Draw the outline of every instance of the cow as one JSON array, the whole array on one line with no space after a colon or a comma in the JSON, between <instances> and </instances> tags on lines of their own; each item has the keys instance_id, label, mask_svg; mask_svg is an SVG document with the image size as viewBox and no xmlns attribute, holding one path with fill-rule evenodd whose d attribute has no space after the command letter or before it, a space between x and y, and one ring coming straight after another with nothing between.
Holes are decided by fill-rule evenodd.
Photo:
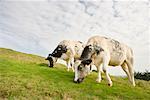
<instances>
[{"instance_id":1,"label":"cow","mask_svg":"<svg viewBox=\"0 0 150 100\"><path fill-rule=\"evenodd\" d=\"M88 65L93 64L97 67L98 76L96 80L99 84L101 81L101 73L100 69L102 64L102 69L106 76L106 78L108 81L108 85L111 86L113 85L112 81L108 73L107 68L108 65L113 66L121 66L124 71L127 75L129 80L132 84L134 87L135 85L134 77L133 60L133 52L131 48L124 44L119 42L116 40L109 38L101 36L94 36L90 38L89 38L87 43L81 55L80 60L77 66L76 65L77 72L75 72L76 76L75 74L74 82L79 83L81 83L87 74L86 68L87 70Z\"/></svg>"},{"instance_id":2,"label":"cow","mask_svg":"<svg viewBox=\"0 0 150 100\"><path fill-rule=\"evenodd\" d=\"M44 60L48 60L49 62L49 67L53 67L57 61L58 59L59 58L65 60L67 63L67 71L68 69L68 72L71 67L74 72L74 61L77 59L79 59L83 50L85 45L81 42L80 41L68 40L64 40L62 41L61 41L52 53L48 55L48 57Z\"/></svg>"}]
</instances>

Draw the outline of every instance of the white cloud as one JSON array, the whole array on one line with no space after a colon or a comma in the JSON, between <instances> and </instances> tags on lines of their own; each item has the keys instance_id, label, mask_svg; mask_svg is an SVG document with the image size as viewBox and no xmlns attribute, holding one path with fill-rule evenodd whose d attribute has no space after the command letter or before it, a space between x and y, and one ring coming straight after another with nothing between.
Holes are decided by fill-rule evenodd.
<instances>
[{"instance_id":1,"label":"white cloud","mask_svg":"<svg viewBox=\"0 0 150 100\"><path fill-rule=\"evenodd\" d=\"M72 1L66 0L67 1L47 0L40 0L36 2L23 1L13 1L13 2L1 0L0 3L0 47L6 47L10 48L24 52L36 54L43 56L47 56L47 54L51 52L61 40L66 39L80 40L86 42L89 37L95 35L104 35L118 40L125 43L131 47L132 47L135 53L135 66L136 70L140 71L144 71L145 69L149 69L148 66L150 66L150 39L149 35L150 32L149 27L150 19L148 14L149 8L149 2L145 0L143 1L130 1L108 0L109 1L101 0L93 1L79 0L81 1L76 0ZM113 74L120 72L119 68L117 72L114 68L109 71Z\"/></svg>"}]
</instances>

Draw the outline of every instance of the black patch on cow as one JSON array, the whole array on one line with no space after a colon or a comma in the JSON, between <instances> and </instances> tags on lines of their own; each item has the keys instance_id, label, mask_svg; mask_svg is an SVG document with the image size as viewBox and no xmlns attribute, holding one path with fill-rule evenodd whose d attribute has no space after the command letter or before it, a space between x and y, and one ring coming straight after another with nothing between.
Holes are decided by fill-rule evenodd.
<instances>
[{"instance_id":1,"label":"black patch on cow","mask_svg":"<svg viewBox=\"0 0 150 100\"><path fill-rule=\"evenodd\" d=\"M51 56L51 54L49 54L47 58L44 60L49 60Z\"/></svg>"},{"instance_id":2,"label":"black patch on cow","mask_svg":"<svg viewBox=\"0 0 150 100\"><path fill-rule=\"evenodd\" d=\"M112 39L111 41L115 46L116 48L119 47L120 43L117 41Z\"/></svg>"},{"instance_id":3,"label":"black patch on cow","mask_svg":"<svg viewBox=\"0 0 150 100\"><path fill-rule=\"evenodd\" d=\"M67 50L66 46L62 45L58 45L51 55L54 57L57 57L58 58L62 56L62 54L67 52Z\"/></svg>"},{"instance_id":4,"label":"black patch on cow","mask_svg":"<svg viewBox=\"0 0 150 100\"><path fill-rule=\"evenodd\" d=\"M48 67L53 67L54 65L54 63L52 58L51 56L49 60L50 66Z\"/></svg>"},{"instance_id":5,"label":"black patch on cow","mask_svg":"<svg viewBox=\"0 0 150 100\"><path fill-rule=\"evenodd\" d=\"M90 48L88 47L90 46L86 46L83 51L80 58L82 60L89 59L89 53L91 53L92 49Z\"/></svg>"},{"instance_id":6,"label":"black patch on cow","mask_svg":"<svg viewBox=\"0 0 150 100\"><path fill-rule=\"evenodd\" d=\"M92 69L92 65L90 65L90 72Z\"/></svg>"},{"instance_id":7,"label":"black patch on cow","mask_svg":"<svg viewBox=\"0 0 150 100\"><path fill-rule=\"evenodd\" d=\"M109 38L105 37L103 38L107 39Z\"/></svg>"},{"instance_id":8,"label":"black patch on cow","mask_svg":"<svg viewBox=\"0 0 150 100\"><path fill-rule=\"evenodd\" d=\"M86 60L82 60L84 61L80 62L84 65L88 65L93 61L90 59Z\"/></svg>"},{"instance_id":9,"label":"black patch on cow","mask_svg":"<svg viewBox=\"0 0 150 100\"><path fill-rule=\"evenodd\" d=\"M83 42L79 41L78 42L82 44L83 44Z\"/></svg>"},{"instance_id":10,"label":"black patch on cow","mask_svg":"<svg viewBox=\"0 0 150 100\"><path fill-rule=\"evenodd\" d=\"M104 51L104 49L99 46L98 46L94 48L96 49L95 50L97 55L100 54L101 51Z\"/></svg>"},{"instance_id":11,"label":"black patch on cow","mask_svg":"<svg viewBox=\"0 0 150 100\"><path fill-rule=\"evenodd\" d=\"M53 60L51 54L49 54L47 58L44 60L48 60L50 64L49 68L50 67L53 67L54 65Z\"/></svg>"},{"instance_id":12,"label":"black patch on cow","mask_svg":"<svg viewBox=\"0 0 150 100\"><path fill-rule=\"evenodd\" d=\"M100 52L99 50L96 50L96 51L97 56Z\"/></svg>"},{"instance_id":13,"label":"black patch on cow","mask_svg":"<svg viewBox=\"0 0 150 100\"><path fill-rule=\"evenodd\" d=\"M117 41L112 39L111 41L113 45L113 51L119 51L123 48L121 48L121 44Z\"/></svg>"},{"instance_id":14,"label":"black patch on cow","mask_svg":"<svg viewBox=\"0 0 150 100\"><path fill-rule=\"evenodd\" d=\"M80 71L84 70L83 69L80 65L76 68Z\"/></svg>"}]
</instances>

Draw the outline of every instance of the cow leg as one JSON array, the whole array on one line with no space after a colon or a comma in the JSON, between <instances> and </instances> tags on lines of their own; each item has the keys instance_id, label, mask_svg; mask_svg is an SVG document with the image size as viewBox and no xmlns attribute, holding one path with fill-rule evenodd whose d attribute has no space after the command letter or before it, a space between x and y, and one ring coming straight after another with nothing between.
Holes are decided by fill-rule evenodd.
<instances>
[{"instance_id":1,"label":"cow leg","mask_svg":"<svg viewBox=\"0 0 150 100\"><path fill-rule=\"evenodd\" d=\"M88 65L88 69L89 67L88 71L88 75L91 74L92 70L92 65L90 65L92 64Z\"/></svg>"},{"instance_id":2,"label":"cow leg","mask_svg":"<svg viewBox=\"0 0 150 100\"><path fill-rule=\"evenodd\" d=\"M54 58L53 62L54 60L54 65L57 63L58 59L59 58Z\"/></svg>"},{"instance_id":3,"label":"cow leg","mask_svg":"<svg viewBox=\"0 0 150 100\"><path fill-rule=\"evenodd\" d=\"M128 67L125 61L121 66L124 71L128 77L129 81L132 82L131 79L130 73L129 72Z\"/></svg>"},{"instance_id":4,"label":"cow leg","mask_svg":"<svg viewBox=\"0 0 150 100\"><path fill-rule=\"evenodd\" d=\"M129 72L130 74L132 85L135 86L134 76L133 63L133 58L132 58L128 60L126 60L128 67Z\"/></svg>"},{"instance_id":5,"label":"cow leg","mask_svg":"<svg viewBox=\"0 0 150 100\"><path fill-rule=\"evenodd\" d=\"M98 78L97 76L96 82L100 83L102 79L101 76L101 66L100 64L97 68L98 74Z\"/></svg>"},{"instance_id":6,"label":"cow leg","mask_svg":"<svg viewBox=\"0 0 150 100\"><path fill-rule=\"evenodd\" d=\"M71 67L74 73L74 58L72 57L68 60L67 64L68 62L67 67L68 68L67 70L68 72Z\"/></svg>"},{"instance_id":7,"label":"cow leg","mask_svg":"<svg viewBox=\"0 0 150 100\"><path fill-rule=\"evenodd\" d=\"M107 67L109 63L110 58L108 57L110 56L104 55L103 60L103 67L102 67L107 79L109 87L110 86L112 86L112 82L110 77L107 71Z\"/></svg>"},{"instance_id":8,"label":"cow leg","mask_svg":"<svg viewBox=\"0 0 150 100\"><path fill-rule=\"evenodd\" d=\"M67 70L68 72L71 67L70 62L70 61L69 59L67 62Z\"/></svg>"},{"instance_id":9,"label":"cow leg","mask_svg":"<svg viewBox=\"0 0 150 100\"><path fill-rule=\"evenodd\" d=\"M70 62L71 67L73 72L74 72L75 68L74 67L74 57L71 57Z\"/></svg>"},{"instance_id":10,"label":"cow leg","mask_svg":"<svg viewBox=\"0 0 150 100\"><path fill-rule=\"evenodd\" d=\"M70 50L70 54L69 59L70 65L74 73L74 58L75 52L74 48L67 48Z\"/></svg>"}]
</instances>

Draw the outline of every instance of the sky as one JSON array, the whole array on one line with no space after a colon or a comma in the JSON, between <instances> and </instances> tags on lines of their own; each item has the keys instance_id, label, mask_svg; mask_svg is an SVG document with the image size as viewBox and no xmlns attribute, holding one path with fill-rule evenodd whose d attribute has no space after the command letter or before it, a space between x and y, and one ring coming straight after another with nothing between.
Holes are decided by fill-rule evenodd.
<instances>
[{"instance_id":1,"label":"sky","mask_svg":"<svg viewBox=\"0 0 150 100\"><path fill-rule=\"evenodd\" d=\"M142 72L146 70L150 70L150 24L149 26L150 20L150 0L26 0L28 1L22 0L0 0L0 47L8 48L27 53L39 55L45 57L55 49L59 42L65 39L84 41L82 42L86 43L91 36L97 35L109 37L117 40L126 44L132 48L134 52L134 65L135 71L139 71ZM120 66L115 68L110 67L109 70L110 74L115 75L125 75Z\"/></svg>"}]
</instances>

